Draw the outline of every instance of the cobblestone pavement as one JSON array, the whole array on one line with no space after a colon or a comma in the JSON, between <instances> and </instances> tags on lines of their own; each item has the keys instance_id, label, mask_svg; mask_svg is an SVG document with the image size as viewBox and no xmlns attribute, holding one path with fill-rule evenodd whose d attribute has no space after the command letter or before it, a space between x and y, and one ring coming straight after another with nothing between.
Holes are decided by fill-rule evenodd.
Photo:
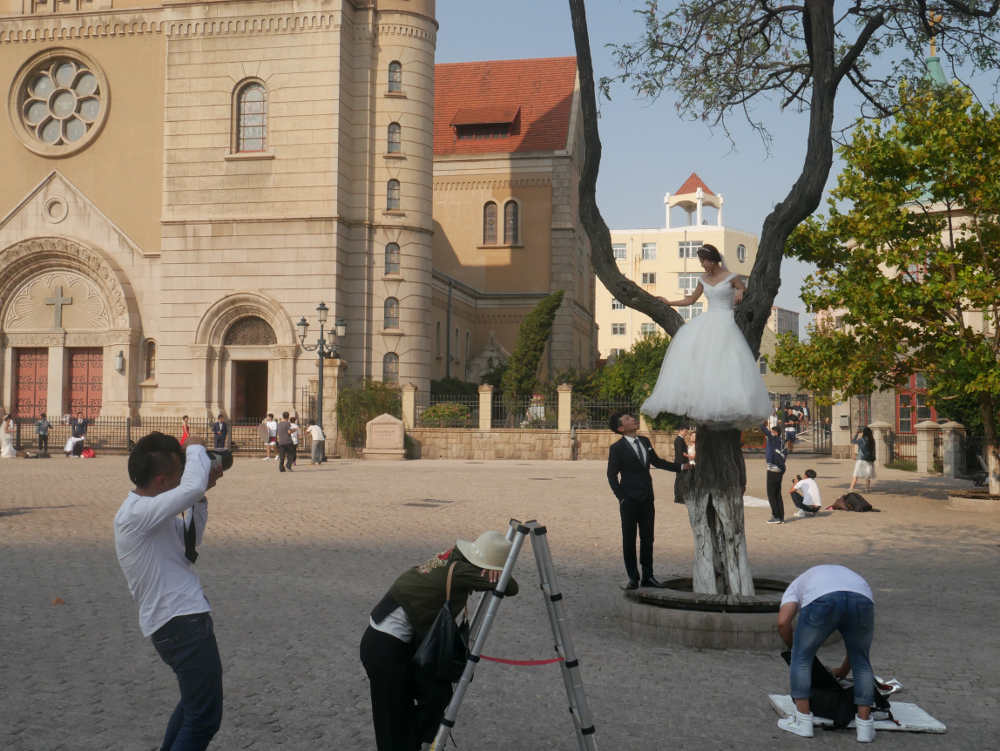
<instances>
[{"instance_id":1,"label":"cobblestone pavement","mask_svg":"<svg viewBox=\"0 0 1000 751\"><path fill-rule=\"evenodd\" d=\"M280 476L272 463L242 458L210 494L210 518L198 565L214 614L225 674L225 717L212 749L373 749L367 682L358 658L359 641L370 609L398 573L449 546L456 536L472 538L485 528L504 528L508 517L537 518L546 525L602 749L801 749L810 743L778 731L766 693L787 691L787 669L776 653L700 651L626 637L617 616L622 574L619 522L601 462L439 461L384 463L338 461ZM0 748L10 751L155 750L178 692L172 675L138 631L137 614L114 556L112 517L129 488L123 456L71 461L60 457L46 461L0 460L0 560L3 602L0 608ZM871 498L882 514L837 513L778 526L766 525L767 509L746 509L750 556L756 575L791 577L817 562L842 562L865 574L876 592L877 626L873 655L877 673L898 678L906 688L899 700L915 701L950 727L945 736L881 732L875 742L883 749L997 749L999 711L997 614L1000 512L954 510L945 503L946 488L969 485L882 469ZM483 662L459 716L455 735L459 749L575 749L558 667L514 668ZM551 657L551 638L529 551L519 565L522 595L504 602L485 652L516 658ZM692 545L685 509L671 502L673 474L656 472L658 576L688 574ZM815 467L826 502L845 491L852 462L792 455L789 474ZM856 749L852 732L820 733L812 748ZM765 497L763 460L749 457L750 495ZM839 648L830 646L827 661L840 660Z\"/></svg>"}]
</instances>

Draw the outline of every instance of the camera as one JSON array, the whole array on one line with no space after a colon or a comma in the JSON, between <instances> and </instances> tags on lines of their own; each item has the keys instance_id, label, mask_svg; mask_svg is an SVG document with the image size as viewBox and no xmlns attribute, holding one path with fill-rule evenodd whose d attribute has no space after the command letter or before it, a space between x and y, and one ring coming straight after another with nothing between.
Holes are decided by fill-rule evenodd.
<instances>
[{"instance_id":1,"label":"camera","mask_svg":"<svg viewBox=\"0 0 1000 751\"><path fill-rule=\"evenodd\" d=\"M227 472L233 465L233 456L231 451L225 450L205 450L212 464L213 467L218 467Z\"/></svg>"}]
</instances>

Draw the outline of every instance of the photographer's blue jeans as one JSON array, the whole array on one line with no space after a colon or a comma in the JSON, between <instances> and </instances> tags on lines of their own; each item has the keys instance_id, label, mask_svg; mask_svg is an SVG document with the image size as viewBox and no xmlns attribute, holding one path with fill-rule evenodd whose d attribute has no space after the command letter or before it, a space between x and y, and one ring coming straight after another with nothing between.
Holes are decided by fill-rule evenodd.
<instances>
[{"instance_id":1,"label":"photographer's blue jeans","mask_svg":"<svg viewBox=\"0 0 1000 751\"><path fill-rule=\"evenodd\" d=\"M826 594L813 601L800 612L795 630L790 665L791 695L793 699L808 699L811 694L811 668L814 656L821 645L834 630L839 630L843 638L853 672L855 705L872 707L874 699L874 676L869 659L869 654L874 632L874 604L869 598L855 592L839 591Z\"/></svg>"},{"instance_id":2,"label":"photographer's blue jeans","mask_svg":"<svg viewBox=\"0 0 1000 751\"><path fill-rule=\"evenodd\" d=\"M151 639L162 660L172 668L177 676L181 697L169 721L160 751L204 751L221 725L223 706L222 669L210 613L176 616L153 634Z\"/></svg>"}]
</instances>

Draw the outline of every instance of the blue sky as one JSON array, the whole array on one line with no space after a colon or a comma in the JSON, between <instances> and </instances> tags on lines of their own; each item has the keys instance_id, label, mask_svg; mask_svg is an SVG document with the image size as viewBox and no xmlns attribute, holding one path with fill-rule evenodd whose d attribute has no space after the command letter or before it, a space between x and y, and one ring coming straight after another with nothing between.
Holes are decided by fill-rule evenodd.
<instances>
[{"instance_id":1,"label":"blue sky","mask_svg":"<svg viewBox=\"0 0 1000 751\"><path fill-rule=\"evenodd\" d=\"M612 101L602 101L600 127L603 149L597 200L607 223L612 228L662 227L663 223L663 194L675 191L693 170L698 173L712 190L725 196L724 222L759 235L762 222L773 205L783 199L800 171L805 148L807 117L781 112L765 103L760 110L776 140L770 155L757 136L734 119L735 148L721 131L711 132L704 124L680 121L668 94L654 102L635 98L626 87L615 88ZM437 16L440 26L437 44L437 62L564 56L575 55L567 0L507 0L487 3L480 0L437 0ZM616 72L606 43L637 40L643 27L632 10L640 0L595 0L587 4L595 77ZM796 261L785 260L782 267L782 284L775 304L794 310L804 311L798 290L809 267Z\"/></svg>"}]
</instances>

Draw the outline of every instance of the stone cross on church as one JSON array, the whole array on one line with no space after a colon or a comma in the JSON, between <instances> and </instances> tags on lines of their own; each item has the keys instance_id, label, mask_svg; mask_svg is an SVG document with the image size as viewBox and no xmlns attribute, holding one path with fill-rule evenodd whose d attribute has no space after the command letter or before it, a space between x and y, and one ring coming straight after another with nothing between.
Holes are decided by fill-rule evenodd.
<instances>
[{"instance_id":1,"label":"stone cross on church","mask_svg":"<svg viewBox=\"0 0 1000 751\"><path fill-rule=\"evenodd\" d=\"M62 306L72 304L72 297L63 297L63 288L61 285L56 287L55 297L46 298L45 304L54 306L54 328L62 328Z\"/></svg>"}]
</instances>

